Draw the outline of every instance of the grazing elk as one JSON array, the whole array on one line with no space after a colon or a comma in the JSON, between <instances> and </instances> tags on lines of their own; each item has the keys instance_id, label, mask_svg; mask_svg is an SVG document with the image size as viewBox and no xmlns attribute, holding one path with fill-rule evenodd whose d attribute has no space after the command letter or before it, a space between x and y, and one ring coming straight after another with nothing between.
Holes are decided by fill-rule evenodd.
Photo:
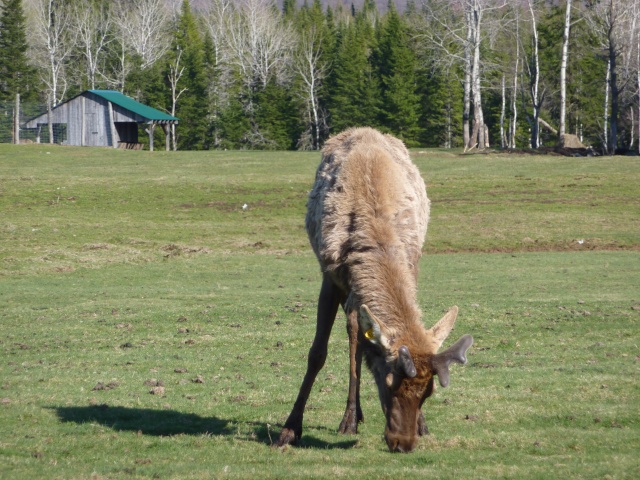
<instances>
[{"instance_id":1,"label":"grazing elk","mask_svg":"<svg viewBox=\"0 0 640 480\"><path fill-rule=\"evenodd\" d=\"M363 354L375 378L383 411L386 417L385 441L392 452L411 452L427 429L421 409L423 402L433 393L435 374L444 388L449 384L449 366L451 362L466 363L466 352L474 340L467 334L444 352L436 353L454 326L458 308L454 307L428 331L424 328L417 302L418 265L429 218L429 204L424 183L417 168L411 162L408 151L400 140L370 128L354 128L329 139L324 147L314 186L309 196L306 227L311 244L321 266L323 278L318 304L316 334L309 352L307 370L295 404L275 445L280 446L296 443L301 438L304 409L315 379L325 362L329 337L339 305L345 310L350 348L350 375L348 401L339 432L356 434L358 423L363 421L359 389Z\"/></svg>"}]
</instances>

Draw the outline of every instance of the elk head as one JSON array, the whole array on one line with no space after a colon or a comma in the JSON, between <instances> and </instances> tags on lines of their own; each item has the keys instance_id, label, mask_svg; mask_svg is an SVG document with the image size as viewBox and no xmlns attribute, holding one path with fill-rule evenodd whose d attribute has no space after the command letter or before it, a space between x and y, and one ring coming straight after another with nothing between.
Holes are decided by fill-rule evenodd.
<instances>
[{"instance_id":1,"label":"elk head","mask_svg":"<svg viewBox=\"0 0 640 480\"><path fill-rule=\"evenodd\" d=\"M471 335L464 335L453 345L440 353L436 353L453 328L458 311L457 307L452 308L430 329L425 331L423 327L412 336L387 337L384 332L384 324L374 316L366 305L362 305L359 312L360 329L363 333L366 356L377 383L381 405L386 417L385 439L391 452L411 452L415 447L419 438L418 421L421 407L424 401L434 392L434 376L438 376L439 384L445 388L449 383L449 367L452 362L466 363L466 352L473 342Z\"/></svg>"}]
</instances>

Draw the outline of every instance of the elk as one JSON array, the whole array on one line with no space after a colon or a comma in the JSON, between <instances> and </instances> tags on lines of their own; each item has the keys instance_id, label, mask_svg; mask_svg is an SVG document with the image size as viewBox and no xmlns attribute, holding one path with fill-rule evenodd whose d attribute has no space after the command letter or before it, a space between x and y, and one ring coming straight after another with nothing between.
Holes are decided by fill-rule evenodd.
<instances>
[{"instance_id":1,"label":"elk","mask_svg":"<svg viewBox=\"0 0 640 480\"><path fill-rule=\"evenodd\" d=\"M294 406L275 445L280 446L297 443L301 437L304 409L316 377L326 361L328 341L339 305L346 314L350 356L349 393L345 412L338 431L347 434L357 434L358 423L364 420L360 404L361 365L363 357L374 376L386 422L384 437L391 452L409 452L415 449L419 437L428 433L421 407L426 398L433 394L436 374L442 387L449 384L449 367L452 362L466 363L466 352L474 340L467 334L442 353L436 353L453 328L458 309L454 306L430 329L424 329L417 301L418 265L427 228L430 206L424 183L404 144L398 139L369 128L352 128L332 137L325 144L313 187L309 195L305 225L313 249L320 264L323 276L318 302L316 332L308 357L307 370Z\"/></svg>"}]
</instances>

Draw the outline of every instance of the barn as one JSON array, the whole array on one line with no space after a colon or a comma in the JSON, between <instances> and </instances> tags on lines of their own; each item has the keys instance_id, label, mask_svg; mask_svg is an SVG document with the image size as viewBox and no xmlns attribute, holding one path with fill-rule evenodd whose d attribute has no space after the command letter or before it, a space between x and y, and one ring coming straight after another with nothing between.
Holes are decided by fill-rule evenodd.
<instances>
[{"instance_id":1,"label":"barn","mask_svg":"<svg viewBox=\"0 0 640 480\"><path fill-rule=\"evenodd\" d=\"M141 148L138 138L138 124L145 124L150 142L150 150L153 150L153 136L156 126L160 125L165 135L165 148L169 151L169 136L171 125L178 125L178 118L143 104L117 91L109 90L87 90L55 107L49 111L24 123L24 128L37 130L36 137L39 141L41 129L51 123L59 133L59 143L77 146L99 146L119 148Z\"/></svg>"}]
</instances>

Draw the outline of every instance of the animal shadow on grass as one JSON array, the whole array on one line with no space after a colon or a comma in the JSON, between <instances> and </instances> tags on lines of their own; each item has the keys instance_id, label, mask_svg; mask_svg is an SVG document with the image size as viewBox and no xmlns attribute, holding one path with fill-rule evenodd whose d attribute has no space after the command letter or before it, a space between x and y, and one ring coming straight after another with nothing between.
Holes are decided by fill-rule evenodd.
<instances>
[{"instance_id":1,"label":"animal shadow on grass","mask_svg":"<svg viewBox=\"0 0 640 480\"><path fill-rule=\"evenodd\" d=\"M333 443L322 440L312 436L304 435L303 436L300 441L299 448L308 449L328 450L337 449L345 449L343 450L354 448L358 442L357 440L346 440L338 442Z\"/></svg>"},{"instance_id":2,"label":"animal shadow on grass","mask_svg":"<svg viewBox=\"0 0 640 480\"><path fill-rule=\"evenodd\" d=\"M145 435L160 436L187 435L223 435L271 445L274 435L279 435L279 428L272 430L267 424L234 420L227 420L216 417L203 417L195 414L179 412L174 410L161 410L137 408L117 407L102 405L94 406L52 407L61 422L82 424L89 423L96 423L117 431L129 431L140 432ZM356 441L346 441L331 443L311 437L304 436L302 448L335 449L346 449L354 446ZM245 429L237 427L243 424L248 426L249 433L241 433Z\"/></svg>"},{"instance_id":3,"label":"animal shadow on grass","mask_svg":"<svg viewBox=\"0 0 640 480\"><path fill-rule=\"evenodd\" d=\"M180 412L172 410L162 410L95 405L97 406L69 407L52 407L61 422L71 422L80 424L91 423L97 423L117 431L133 431L148 435L160 436L185 435L228 435L235 434L237 430L233 428L232 421L222 419L215 417L204 417L194 414Z\"/></svg>"}]
</instances>

